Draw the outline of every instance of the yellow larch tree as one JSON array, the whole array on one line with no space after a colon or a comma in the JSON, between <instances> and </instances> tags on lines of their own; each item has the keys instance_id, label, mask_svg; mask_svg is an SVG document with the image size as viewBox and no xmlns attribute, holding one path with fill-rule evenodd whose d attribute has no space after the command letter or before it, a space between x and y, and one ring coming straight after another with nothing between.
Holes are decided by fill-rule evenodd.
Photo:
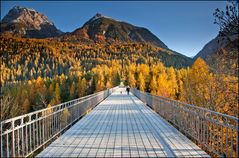
<instances>
[{"instance_id":1,"label":"yellow larch tree","mask_svg":"<svg viewBox=\"0 0 239 158\"><path fill-rule=\"evenodd\" d=\"M176 99L176 94L178 91L177 81L176 77L176 73L173 67L169 67L171 68L167 69L168 80L169 88L168 86L169 90L169 97L173 99Z\"/></svg>"},{"instance_id":2,"label":"yellow larch tree","mask_svg":"<svg viewBox=\"0 0 239 158\"><path fill-rule=\"evenodd\" d=\"M61 103L61 91L59 85L59 83L56 83L54 95L54 102L55 100L54 104L58 104Z\"/></svg>"},{"instance_id":3,"label":"yellow larch tree","mask_svg":"<svg viewBox=\"0 0 239 158\"><path fill-rule=\"evenodd\" d=\"M158 85L157 84L157 80L154 74L151 78L150 85L149 89L150 87L150 92L155 95L157 94Z\"/></svg>"},{"instance_id":4,"label":"yellow larch tree","mask_svg":"<svg viewBox=\"0 0 239 158\"><path fill-rule=\"evenodd\" d=\"M138 76L138 80L137 81L138 87L140 91L145 91L145 80L142 73L140 72Z\"/></svg>"},{"instance_id":5,"label":"yellow larch tree","mask_svg":"<svg viewBox=\"0 0 239 158\"><path fill-rule=\"evenodd\" d=\"M170 95L169 84L167 78L167 74L165 73L161 73L158 78L157 81L158 88L157 89L157 95L165 97L169 97Z\"/></svg>"},{"instance_id":6,"label":"yellow larch tree","mask_svg":"<svg viewBox=\"0 0 239 158\"><path fill-rule=\"evenodd\" d=\"M127 83L128 83L130 87L136 87L136 81L135 77L136 69L136 65L134 64L130 64L128 67Z\"/></svg>"},{"instance_id":7,"label":"yellow larch tree","mask_svg":"<svg viewBox=\"0 0 239 158\"><path fill-rule=\"evenodd\" d=\"M185 84L184 89L185 89L184 94L184 96L187 102L195 105L210 108L208 107L212 105L208 105L213 103L212 102L210 99L211 96L214 91L212 90L213 82L213 75L209 72L209 68L205 61L203 59L199 58L194 62L194 63L188 74Z\"/></svg>"}]
</instances>

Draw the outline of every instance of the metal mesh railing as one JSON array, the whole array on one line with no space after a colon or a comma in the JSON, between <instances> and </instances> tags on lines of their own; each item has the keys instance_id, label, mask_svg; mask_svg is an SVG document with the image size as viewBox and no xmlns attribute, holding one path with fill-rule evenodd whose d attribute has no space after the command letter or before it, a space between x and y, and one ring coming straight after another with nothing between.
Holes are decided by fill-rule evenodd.
<instances>
[{"instance_id":1,"label":"metal mesh railing","mask_svg":"<svg viewBox=\"0 0 239 158\"><path fill-rule=\"evenodd\" d=\"M238 150L238 123L239 119L235 117L223 114L203 108L198 107L177 101L162 97L153 95L148 93L142 92L136 89L132 89L131 92L154 110L165 119L176 127L186 135L196 141L199 146L207 151L213 155L211 156L230 157L239 157Z\"/></svg>"},{"instance_id":2,"label":"metal mesh railing","mask_svg":"<svg viewBox=\"0 0 239 158\"><path fill-rule=\"evenodd\" d=\"M48 108L40 110L20 116L6 120L1 122L1 157L23 157L28 156L32 154L62 132L64 130L78 120L89 110L93 108L107 97L118 88L116 86L115 88L109 89L90 95L67 102Z\"/></svg>"}]
</instances>

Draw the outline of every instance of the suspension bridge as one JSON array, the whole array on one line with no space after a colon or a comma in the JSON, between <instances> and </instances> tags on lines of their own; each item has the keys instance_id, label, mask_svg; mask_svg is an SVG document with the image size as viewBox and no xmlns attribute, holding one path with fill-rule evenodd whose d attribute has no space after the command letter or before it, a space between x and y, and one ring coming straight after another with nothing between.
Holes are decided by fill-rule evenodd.
<instances>
[{"instance_id":1,"label":"suspension bridge","mask_svg":"<svg viewBox=\"0 0 239 158\"><path fill-rule=\"evenodd\" d=\"M1 157L31 156L42 157L209 157L213 156L226 157L238 157L238 118L205 109L166 98L156 96L133 89L128 96L124 88L115 87L104 91L41 110L7 120L1 122Z\"/></svg>"}]
</instances>

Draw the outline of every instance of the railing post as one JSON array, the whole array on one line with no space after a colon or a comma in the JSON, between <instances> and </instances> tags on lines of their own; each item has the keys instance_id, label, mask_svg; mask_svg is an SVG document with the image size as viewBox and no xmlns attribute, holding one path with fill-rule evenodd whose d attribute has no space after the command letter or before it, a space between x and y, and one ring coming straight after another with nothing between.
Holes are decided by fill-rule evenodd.
<instances>
[{"instance_id":1,"label":"railing post","mask_svg":"<svg viewBox=\"0 0 239 158\"><path fill-rule=\"evenodd\" d=\"M36 130L36 134L37 136L36 139L36 145L39 146L39 138L38 125L38 112L36 115L36 120L35 124L37 132ZM31 149L31 151L32 151L32 150Z\"/></svg>"},{"instance_id":2,"label":"railing post","mask_svg":"<svg viewBox=\"0 0 239 158\"><path fill-rule=\"evenodd\" d=\"M13 129L12 134L12 157L15 157L15 136L14 132L15 128L14 130L15 126L15 125L14 121L15 122L13 119L11 123L12 127L12 131Z\"/></svg>"},{"instance_id":3,"label":"railing post","mask_svg":"<svg viewBox=\"0 0 239 158\"><path fill-rule=\"evenodd\" d=\"M21 124L22 128L21 133L22 137L21 135L22 143L22 155L24 158L24 149L25 151L24 146L24 132L23 127L24 121L22 116L21 120Z\"/></svg>"},{"instance_id":4,"label":"railing post","mask_svg":"<svg viewBox=\"0 0 239 158\"><path fill-rule=\"evenodd\" d=\"M7 157L9 157L9 145L8 138L9 140L8 132L7 135Z\"/></svg>"},{"instance_id":5,"label":"railing post","mask_svg":"<svg viewBox=\"0 0 239 158\"><path fill-rule=\"evenodd\" d=\"M239 157L239 119L237 122L236 134L237 134L236 138L237 136L236 141L236 157Z\"/></svg>"},{"instance_id":6,"label":"railing post","mask_svg":"<svg viewBox=\"0 0 239 158\"><path fill-rule=\"evenodd\" d=\"M2 123L0 123L1 125L1 157L5 157L3 155L3 134L2 136L3 130Z\"/></svg>"},{"instance_id":7,"label":"railing post","mask_svg":"<svg viewBox=\"0 0 239 158\"><path fill-rule=\"evenodd\" d=\"M32 148L32 131L31 133L32 129L32 125L30 123L29 128L29 138L30 138L29 140L30 144L29 142L30 145L29 147L31 152ZM31 121L31 116L29 116L29 121ZM27 126L26 125L26 127L27 127Z\"/></svg>"}]
</instances>

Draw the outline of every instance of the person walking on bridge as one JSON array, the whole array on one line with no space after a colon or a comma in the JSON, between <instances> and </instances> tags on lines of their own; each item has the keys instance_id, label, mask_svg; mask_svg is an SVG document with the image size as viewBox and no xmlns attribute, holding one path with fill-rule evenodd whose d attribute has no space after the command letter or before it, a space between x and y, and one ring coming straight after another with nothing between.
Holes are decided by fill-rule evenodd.
<instances>
[{"instance_id":1,"label":"person walking on bridge","mask_svg":"<svg viewBox=\"0 0 239 158\"><path fill-rule=\"evenodd\" d=\"M130 89L129 85L128 87L127 85L126 92L127 90L127 95L129 95Z\"/></svg>"}]
</instances>

